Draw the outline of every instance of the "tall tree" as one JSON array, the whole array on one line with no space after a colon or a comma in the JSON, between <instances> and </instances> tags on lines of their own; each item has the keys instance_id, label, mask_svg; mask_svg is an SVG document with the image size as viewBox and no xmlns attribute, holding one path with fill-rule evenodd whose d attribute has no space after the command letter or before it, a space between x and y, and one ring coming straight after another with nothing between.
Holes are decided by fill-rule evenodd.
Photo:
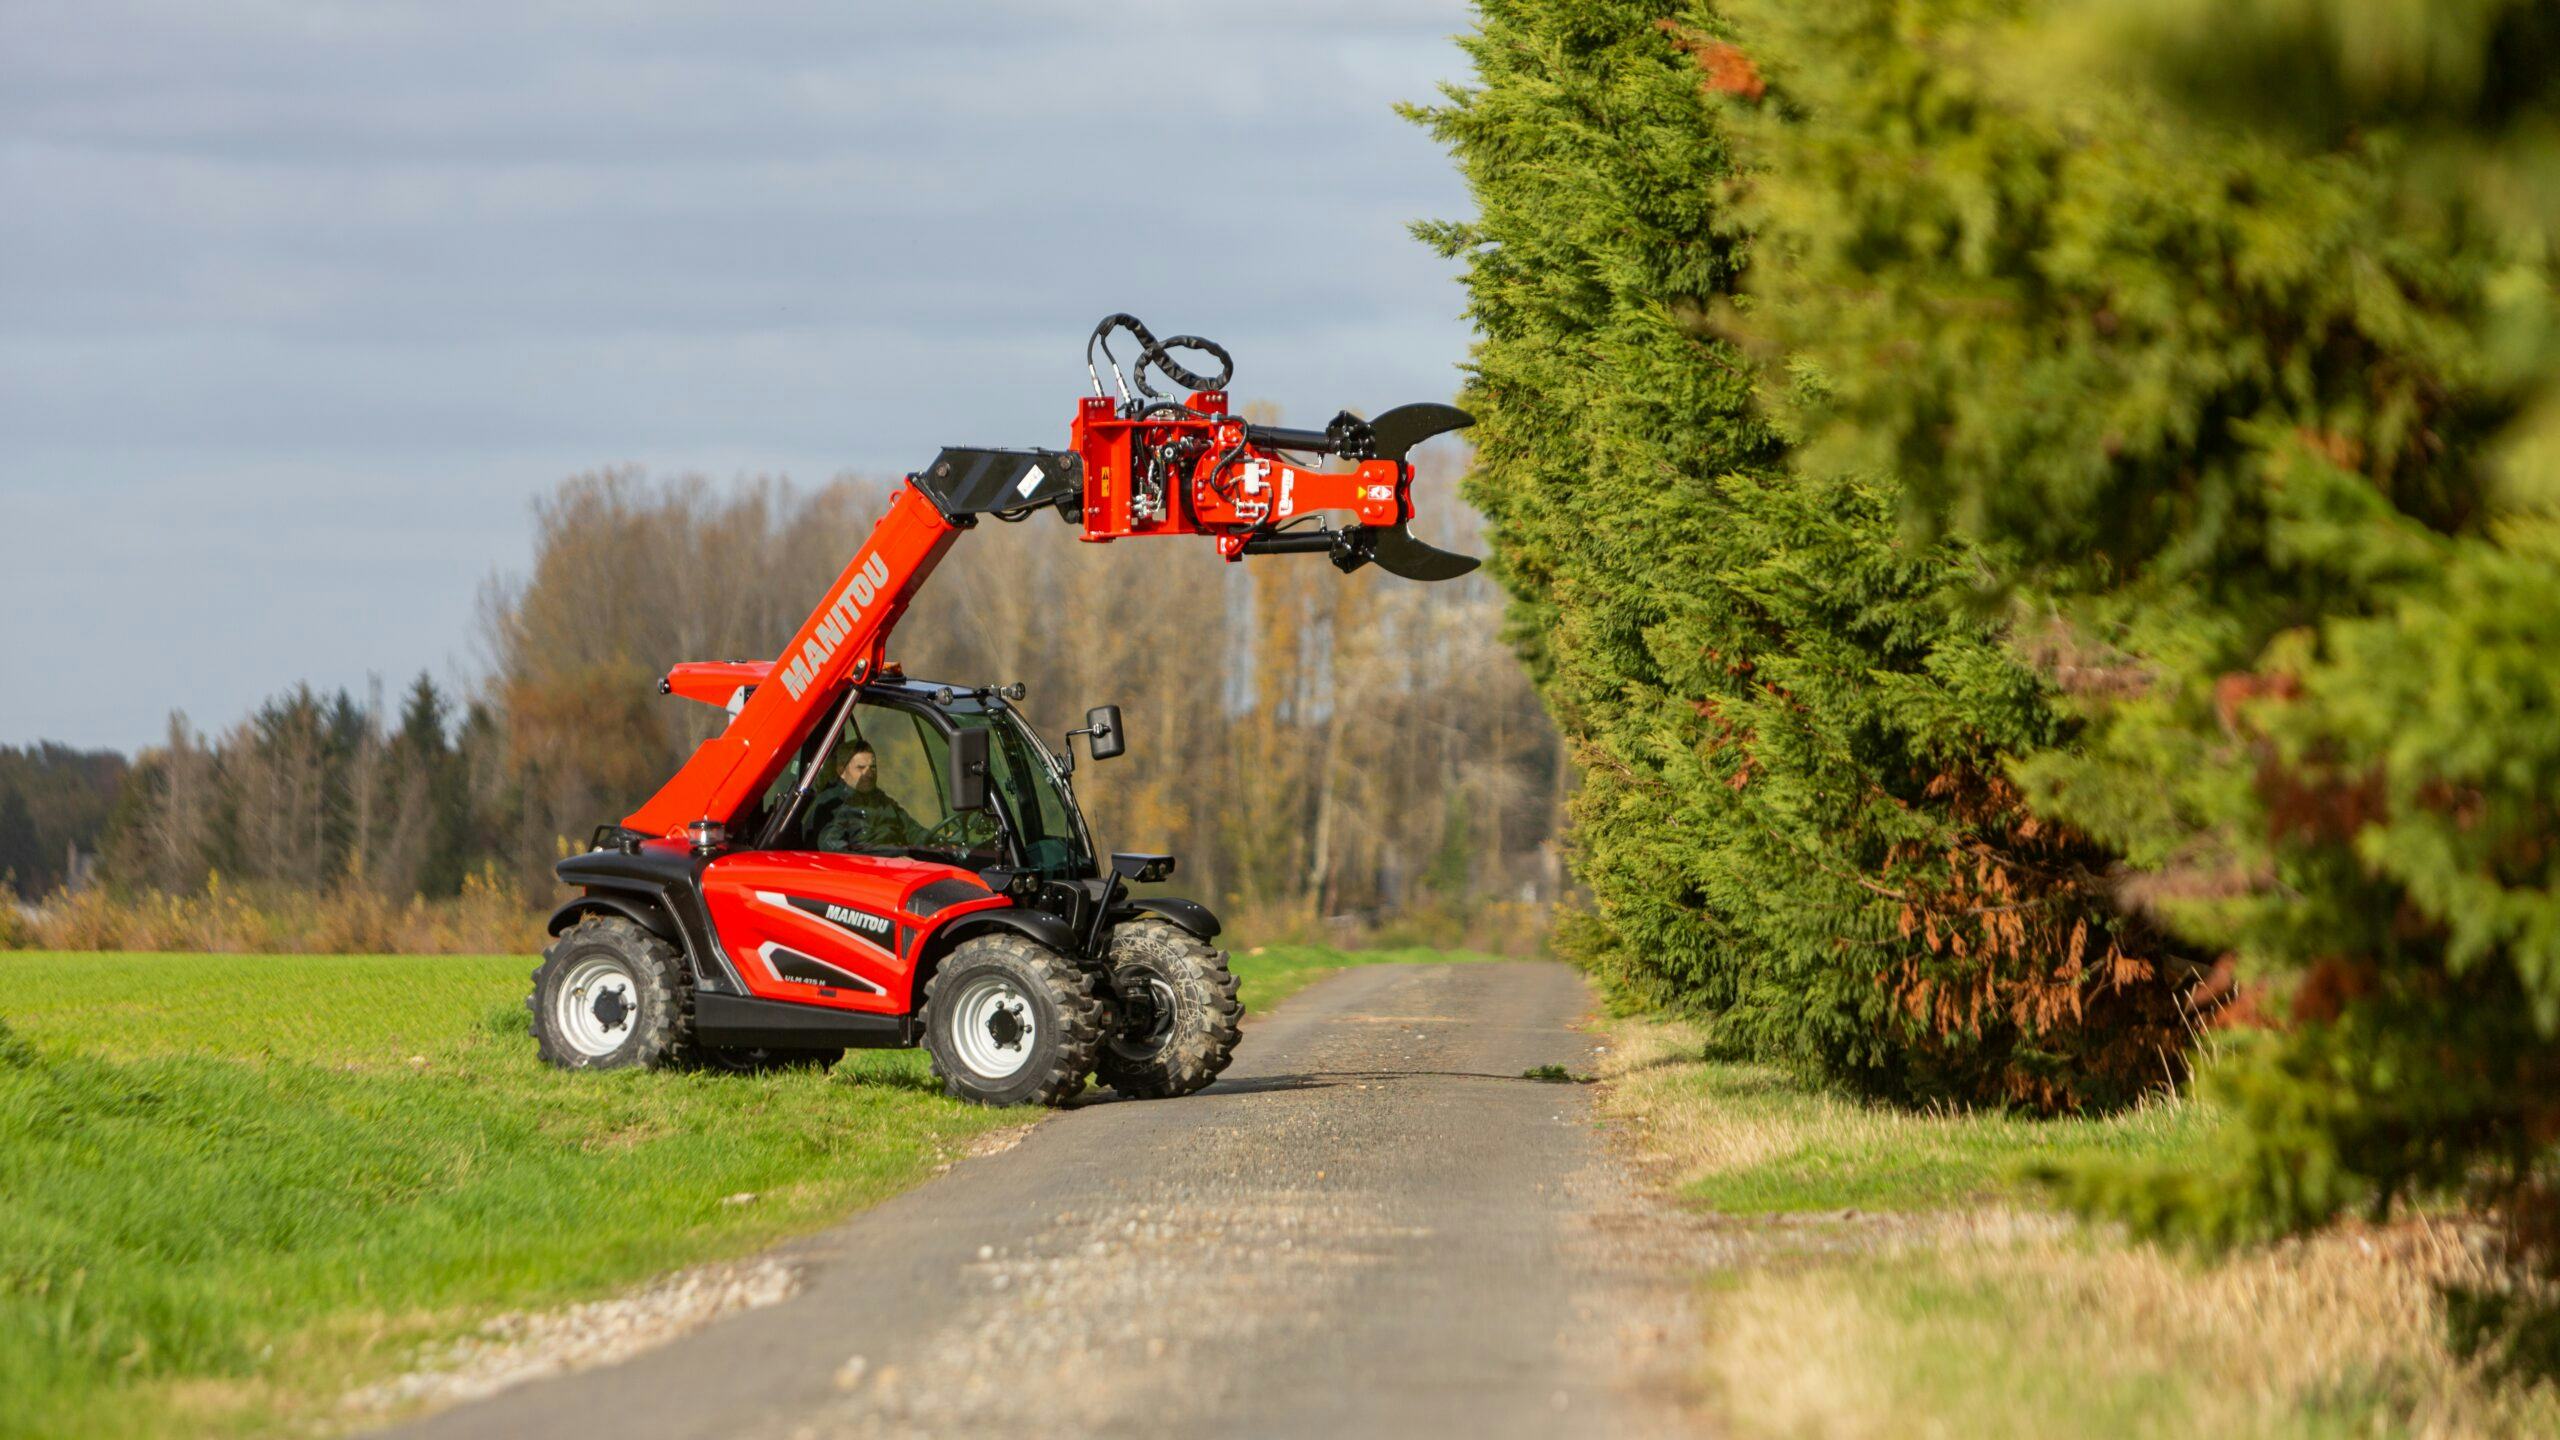
<instances>
[{"instance_id":1,"label":"tall tree","mask_svg":"<svg viewBox=\"0 0 2560 1440\"><path fill-rule=\"evenodd\" d=\"M1720 22L1702 12L1675 21L1642 0L1488 0L1466 45L1478 79L1421 116L1458 155L1480 210L1477 220L1423 227L1424 236L1466 264L1470 312L1480 332L1468 400L1481 450L1468 491L1489 518L1498 574L1515 598L1512 627L1584 775L1573 817L1576 866L1596 904L1571 943L1638 998L1717 1010L1731 1036L1761 1052L1895 1095L2005 1099L2052 1107L2121 1099L2177 1069L2185 960L2106 900L2107 851L2026 811L2004 767L2065 737L2045 686L2001 649L1998 628L1957 605L1985 561L1963 543L1900 538L1891 477L1870 467L1791 466L1789 431L1770 412L1769 393L1812 381L1718 330L1756 250L1729 210L1736 160L1714 87L1733 83Z\"/></svg>"},{"instance_id":2,"label":"tall tree","mask_svg":"<svg viewBox=\"0 0 2560 1440\"><path fill-rule=\"evenodd\" d=\"M464 876L478 860L471 841L472 811L470 787L449 733L453 722L452 705L424 670L409 687L390 747L400 789L402 824L415 830L417 845L415 888L420 893L438 897L457 893Z\"/></svg>"}]
</instances>

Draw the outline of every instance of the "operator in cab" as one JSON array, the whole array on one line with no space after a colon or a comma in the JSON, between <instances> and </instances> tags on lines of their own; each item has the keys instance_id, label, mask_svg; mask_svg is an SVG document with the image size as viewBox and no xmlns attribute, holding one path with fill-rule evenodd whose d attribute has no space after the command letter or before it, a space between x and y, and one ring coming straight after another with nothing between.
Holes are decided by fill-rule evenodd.
<instances>
[{"instance_id":1,"label":"operator in cab","mask_svg":"<svg viewBox=\"0 0 2560 1440\"><path fill-rule=\"evenodd\" d=\"M925 832L894 799L877 785L877 756L868 741L856 740L846 752L835 776L811 796L811 809L818 849L834 853L902 848L917 843Z\"/></svg>"}]
</instances>

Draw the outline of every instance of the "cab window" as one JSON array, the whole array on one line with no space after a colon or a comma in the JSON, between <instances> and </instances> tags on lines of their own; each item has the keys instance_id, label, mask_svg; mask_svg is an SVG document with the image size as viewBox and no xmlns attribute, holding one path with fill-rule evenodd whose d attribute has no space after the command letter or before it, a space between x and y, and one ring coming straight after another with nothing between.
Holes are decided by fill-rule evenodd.
<instances>
[{"instance_id":1,"label":"cab window","mask_svg":"<svg viewBox=\"0 0 2560 1440\"><path fill-rule=\"evenodd\" d=\"M937 859L974 868L1003 862L1001 830L983 813L954 817L947 809L948 742L924 716L907 708L865 701L858 703L835 747L822 761L811 795L786 833L776 838L777 848ZM766 801L767 812L784 803L800 778L796 760L777 780Z\"/></svg>"}]
</instances>

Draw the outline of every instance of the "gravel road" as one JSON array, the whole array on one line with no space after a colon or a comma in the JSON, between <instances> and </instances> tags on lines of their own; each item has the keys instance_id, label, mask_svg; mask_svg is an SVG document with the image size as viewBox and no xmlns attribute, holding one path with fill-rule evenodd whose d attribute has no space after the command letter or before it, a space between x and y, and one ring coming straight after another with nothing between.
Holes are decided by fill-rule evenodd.
<instances>
[{"instance_id":1,"label":"gravel road","mask_svg":"<svg viewBox=\"0 0 2560 1440\"><path fill-rule=\"evenodd\" d=\"M1211 1090L1179 1101L1090 1103L1033 1128L1021 1142L778 1253L803 1281L790 1299L726 1319L621 1363L526 1384L398 1430L403 1437L815 1440L875 1436L1405 1436L1654 1435L1689 1429L1691 1399L1678 1381L1688 1325L1668 1227L1594 1125L1588 1087L1523 1079L1539 1065L1589 1071L1595 1042L1573 1027L1590 1002L1579 976L1549 963L1354 968L1249 1021L1235 1067Z\"/></svg>"}]
</instances>

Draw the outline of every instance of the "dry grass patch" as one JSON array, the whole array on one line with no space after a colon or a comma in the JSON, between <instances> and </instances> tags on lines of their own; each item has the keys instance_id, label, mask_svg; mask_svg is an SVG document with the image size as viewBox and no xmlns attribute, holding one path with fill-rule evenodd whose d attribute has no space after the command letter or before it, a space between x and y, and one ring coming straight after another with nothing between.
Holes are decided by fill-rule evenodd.
<instances>
[{"instance_id":1,"label":"dry grass patch","mask_svg":"<svg viewBox=\"0 0 2560 1440\"><path fill-rule=\"evenodd\" d=\"M2170 1102L2108 1120L2022 1121L1995 1115L1910 1115L1795 1089L1765 1070L1701 1060L1703 1034L1688 1025L1633 1021L1613 1026L1602 1100L1669 1185L1715 1215L1701 1364L1721 1417L1738 1436L2512 1436L2560 1434L2560 1388L2495 1383L2447 1347L2441 1287L2490 1282L2496 1273L2481 1232L2449 1219L2343 1230L2215 1261L2136 1244L2047 1210L2016 1175L2029 1161L2093 1153L2167 1153L2198 1140L2210 1118Z\"/></svg>"},{"instance_id":2,"label":"dry grass patch","mask_svg":"<svg viewBox=\"0 0 2560 1440\"><path fill-rule=\"evenodd\" d=\"M1685 1187L1708 1177L1747 1169L1788 1152L1799 1142L1800 1126L1773 1116L1696 1103L1705 1033L1697 1026L1678 1021L1625 1021L1612 1025L1609 1047L1597 1068L1607 1111L1639 1122L1632 1131L1640 1158L1652 1166L1666 1168L1674 1183Z\"/></svg>"}]
</instances>

